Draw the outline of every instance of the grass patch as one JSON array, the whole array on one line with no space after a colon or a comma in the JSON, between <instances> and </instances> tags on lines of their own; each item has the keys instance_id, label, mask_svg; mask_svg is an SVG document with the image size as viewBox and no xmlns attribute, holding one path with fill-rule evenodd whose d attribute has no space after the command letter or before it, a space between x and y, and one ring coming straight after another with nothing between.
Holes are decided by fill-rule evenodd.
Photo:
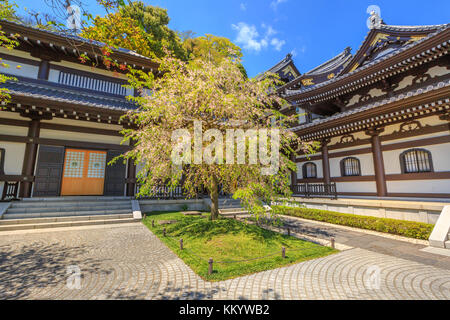
<instances>
[{"instance_id":1,"label":"grass patch","mask_svg":"<svg viewBox=\"0 0 450 320\"><path fill-rule=\"evenodd\" d=\"M392 219L357 215L317 209L282 206L272 206L273 210L278 214L292 216L306 219L320 221L340 225L376 231L413 238L427 240L432 232L434 225L425 223Z\"/></svg>"},{"instance_id":2,"label":"grass patch","mask_svg":"<svg viewBox=\"0 0 450 320\"><path fill-rule=\"evenodd\" d=\"M142 222L195 272L205 280L214 281L224 280L253 273L276 268L307 260L325 256L338 251L331 248L284 235L231 219L222 218L215 221L209 221L209 213L199 217L187 217L178 212L149 212ZM214 258L213 273L208 276L208 258ZM168 225L158 225L157 220L177 220L177 223ZM286 247L286 259L281 257L281 247ZM183 238L184 250L180 250L179 239ZM163 237L163 228L166 228L167 237ZM156 222L152 228L152 220Z\"/></svg>"}]
</instances>

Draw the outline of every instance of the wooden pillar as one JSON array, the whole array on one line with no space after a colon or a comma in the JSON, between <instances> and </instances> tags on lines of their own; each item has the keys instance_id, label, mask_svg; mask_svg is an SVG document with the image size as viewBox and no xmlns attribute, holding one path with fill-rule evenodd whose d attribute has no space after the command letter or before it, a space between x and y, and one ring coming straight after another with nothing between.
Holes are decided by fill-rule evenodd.
<instances>
[{"instance_id":1,"label":"wooden pillar","mask_svg":"<svg viewBox=\"0 0 450 320\"><path fill-rule=\"evenodd\" d=\"M133 159L129 159L128 162L127 178L130 179L136 179L136 166ZM129 181L127 184L127 196L131 196L131 197L135 195L135 187L136 183L134 182Z\"/></svg>"},{"instance_id":2,"label":"wooden pillar","mask_svg":"<svg viewBox=\"0 0 450 320\"><path fill-rule=\"evenodd\" d=\"M36 160L38 145L34 140L34 139L39 137L40 127L40 119L32 119L29 126L28 133L28 141L26 145L22 171L22 175L26 176L26 179L29 179L32 175L33 177ZM27 198L31 197L32 181L24 180L20 185L19 196L23 198Z\"/></svg>"},{"instance_id":3,"label":"wooden pillar","mask_svg":"<svg viewBox=\"0 0 450 320\"><path fill-rule=\"evenodd\" d=\"M38 74L38 79L48 80L50 67L50 64L48 60L41 60L39 67Z\"/></svg>"},{"instance_id":4,"label":"wooden pillar","mask_svg":"<svg viewBox=\"0 0 450 320\"><path fill-rule=\"evenodd\" d=\"M128 161L127 178L133 180L133 182L129 180L127 183L127 193L126 191L127 196L131 196L132 198L135 194L136 184L135 180L136 178L136 166L133 159L128 159ZM130 140L130 146L134 148L135 143L134 140Z\"/></svg>"},{"instance_id":5,"label":"wooden pillar","mask_svg":"<svg viewBox=\"0 0 450 320\"><path fill-rule=\"evenodd\" d=\"M377 196L382 197L387 196L387 188L385 176L384 163L382 152L380 139L379 134L385 130L382 128L374 128L366 131L367 135L371 136L372 152L374 165L376 182L377 190Z\"/></svg>"},{"instance_id":6,"label":"wooden pillar","mask_svg":"<svg viewBox=\"0 0 450 320\"><path fill-rule=\"evenodd\" d=\"M329 158L328 151L328 144L330 141L330 139L323 139L321 142L322 163L323 175L323 179L325 184L329 184L331 183L330 172Z\"/></svg>"},{"instance_id":7,"label":"wooden pillar","mask_svg":"<svg viewBox=\"0 0 450 320\"><path fill-rule=\"evenodd\" d=\"M296 185L297 183L297 166L295 170L296 171L291 171L291 186ZM293 161L296 166L296 161L295 157L296 158L294 154L292 154L291 157L291 161Z\"/></svg>"}]
</instances>

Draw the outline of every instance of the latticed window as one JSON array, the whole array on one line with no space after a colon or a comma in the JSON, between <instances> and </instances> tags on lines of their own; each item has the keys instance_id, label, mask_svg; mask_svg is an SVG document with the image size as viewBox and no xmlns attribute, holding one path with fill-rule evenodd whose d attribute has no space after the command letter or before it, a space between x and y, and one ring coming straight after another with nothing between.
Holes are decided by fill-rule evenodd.
<instances>
[{"instance_id":1,"label":"latticed window","mask_svg":"<svg viewBox=\"0 0 450 320\"><path fill-rule=\"evenodd\" d=\"M305 163L302 168L303 172L303 178L316 178L317 176L316 164L311 162L307 162L309 163Z\"/></svg>"},{"instance_id":2,"label":"latticed window","mask_svg":"<svg viewBox=\"0 0 450 320\"><path fill-rule=\"evenodd\" d=\"M359 159L353 157L349 157L342 160L341 161L341 175L344 176L357 176L361 175L360 164L360 163Z\"/></svg>"},{"instance_id":3,"label":"latticed window","mask_svg":"<svg viewBox=\"0 0 450 320\"><path fill-rule=\"evenodd\" d=\"M409 173L428 172L432 171L432 163L431 154L429 151L422 149L411 149L407 150L400 155L401 166L402 168L402 173Z\"/></svg>"}]
</instances>

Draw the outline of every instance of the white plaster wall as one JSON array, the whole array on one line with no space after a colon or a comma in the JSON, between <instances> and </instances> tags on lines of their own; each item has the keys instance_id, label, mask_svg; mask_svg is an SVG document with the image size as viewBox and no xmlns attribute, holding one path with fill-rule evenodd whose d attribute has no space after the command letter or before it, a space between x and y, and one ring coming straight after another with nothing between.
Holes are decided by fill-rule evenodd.
<instances>
[{"instance_id":1,"label":"white plaster wall","mask_svg":"<svg viewBox=\"0 0 450 320\"><path fill-rule=\"evenodd\" d=\"M374 172L373 157L371 153L366 153L368 154L359 154L351 157L359 158L361 170L361 175L364 176L368 175L372 175L376 174ZM337 158L331 158L329 159L330 165L330 176L333 177L340 177L341 175L340 165L340 161L347 157L339 157Z\"/></svg>"},{"instance_id":2,"label":"white plaster wall","mask_svg":"<svg viewBox=\"0 0 450 320\"><path fill-rule=\"evenodd\" d=\"M5 149L5 159L4 168L5 174L10 175L21 175L26 144L24 143L8 142L0 141L0 148Z\"/></svg>"},{"instance_id":3,"label":"white plaster wall","mask_svg":"<svg viewBox=\"0 0 450 320\"><path fill-rule=\"evenodd\" d=\"M437 179L435 180L417 180L395 181L387 181L387 189L388 193L450 193L450 180L446 179Z\"/></svg>"},{"instance_id":4,"label":"white plaster wall","mask_svg":"<svg viewBox=\"0 0 450 320\"><path fill-rule=\"evenodd\" d=\"M385 92L384 92L380 89L376 88L372 88L368 93L371 97L376 97L381 96L385 94Z\"/></svg>"},{"instance_id":5,"label":"white plaster wall","mask_svg":"<svg viewBox=\"0 0 450 320\"><path fill-rule=\"evenodd\" d=\"M433 164L433 168L435 172L446 171L450 171L450 143L446 143L442 144L430 145L427 146L419 147L427 150L431 152ZM410 148L406 148L402 149L387 151L383 152L383 157L385 169L386 174L401 174L400 160L399 155L404 151Z\"/></svg>"},{"instance_id":6,"label":"white plaster wall","mask_svg":"<svg viewBox=\"0 0 450 320\"><path fill-rule=\"evenodd\" d=\"M376 182L372 181L363 181L361 182L336 182L337 193L338 192L376 192Z\"/></svg>"},{"instance_id":7,"label":"white plaster wall","mask_svg":"<svg viewBox=\"0 0 450 320\"><path fill-rule=\"evenodd\" d=\"M397 91L405 88L412 85L412 81L414 78L414 76L410 75L409 75L405 77L400 81L398 86L393 90L396 91Z\"/></svg>"},{"instance_id":8,"label":"white plaster wall","mask_svg":"<svg viewBox=\"0 0 450 320\"><path fill-rule=\"evenodd\" d=\"M315 160L313 161L309 161L298 163L297 164L297 178L299 179L303 179L303 175L302 168L305 163L310 162L316 164L317 176L317 178L323 178L322 161L320 160Z\"/></svg>"},{"instance_id":9,"label":"white plaster wall","mask_svg":"<svg viewBox=\"0 0 450 320\"><path fill-rule=\"evenodd\" d=\"M2 62L7 64L10 67L0 67L0 72L10 74L17 76L21 76L30 78L37 79L39 67L37 66L32 65L3 59ZM20 66L20 68L17 67Z\"/></svg>"},{"instance_id":10,"label":"white plaster wall","mask_svg":"<svg viewBox=\"0 0 450 320\"><path fill-rule=\"evenodd\" d=\"M118 132L122 130L124 128L120 125L101 123L96 123L88 121L74 120L70 119L58 118L54 118L51 120L43 120L40 122L45 123L50 123L66 125L73 126L78 126L92 128L102 129L117 130Z\"/></svg>"},{"instance_id":11,"label":"white plaster wall","mask_svg":"<svg viewBox=\"0 0 450 320\"><path fill-rule=\"evenodd\" d=\"M4 125L0 125L0 134L8 135L21 136L27 136L28 132L28 128L27 127L23 127Z\"/></svg>"},{"instance_id":12,"label":"white plaster wall","mask_svg":"<svg viewBox=\"0 0 450 320\"><path fill-rule=\"evenodd\" d=\"M63 131L45 129L41 129L40 134L40 138L56 139L63 140L70 140L88 142L92 142L114 144L120 144L122 140L122 137L102 135L86 133L78 133Z\"/></svg>"},{"instance_id":13,"label":"white plaster wall","mask_svg":"<svg viewBox=\"0 0 450 320\"><path fill-rule=\"evenodd\" d=\"M433 66L433 67L428 69L426 73L432 76L432 78L438 77L446 75L450 73L450 71L448 71L446 67L442 66Z\"/></svg>"}]
</instances>

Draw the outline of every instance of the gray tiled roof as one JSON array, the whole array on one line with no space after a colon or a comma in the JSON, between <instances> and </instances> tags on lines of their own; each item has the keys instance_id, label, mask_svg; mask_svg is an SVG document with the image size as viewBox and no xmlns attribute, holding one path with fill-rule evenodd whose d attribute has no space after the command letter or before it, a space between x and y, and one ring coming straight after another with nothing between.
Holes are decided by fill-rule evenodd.
<instances>
[{"instance_id":1,"label":"gray tiled roof","mask_svg":"<svg viewBox=\"0 0 450 320\"><path fill-rule=\"evenodd\" d=\"M353 74L358 73L374 65L391 58L396 55L415 46L419 45L426 40L435 36L450 27L450 24L443 24L445 25L427 26L421 26L422 30L426 30L423 28L428 28L434 31L430 33L425 37L391 52L388 54L384 55L378 59L372 61L352 71L338 76L327 81L322 82L315 85L300 89L292 90L286 89L286 94L283 95L283 97L288 97L311 91L321 87L326 86L341 79L345 78ZM407 28L402 26L391 26L383 25L383 29L392 28L396 30L401 30L401 28ZM366 41L367 37L364 39L363 43ZM418 31L413 29L409 29L411 30ZM435 31L433 30L438 29Z\"/></svg>"},{"instance_id":2,"label":"gray tiled roof","mask_svg":"<svg viewBox=\"0 0 450 320\"><path fill-rule=\"evenodd\" d=\"M8 81L1 86L8 89L13 97L22 96L45 100L51 100L57 102L61 102L74 104L74 106L79 105L91 107L95 107L112 110L124 111L136 109L136 105L124 97L103 94L80 88L77 88L61 85L44 80L37 80L24 78L15 76L19 81Z\"/></svg>"},{"instance_id":3,"label":"gray tiled roof","mask_svg":"<svg viewBox=\"0 0 450 320\"><path fill-rule=\"evenodd\" d=\"M367 104L357 108L343 112L337 113L329 117L324 118L315 120L309 123L298 126L292 128L293 131L297 131L334 120L347 117L347 116L358 113L381 106L386 104L405 99L410 97L415 96L431 91L450 86L450 80L446 80L429 85L404 93L399 94L394 96L390 98L383 99L383 100Z\"/></svg>"}]
</instances>

